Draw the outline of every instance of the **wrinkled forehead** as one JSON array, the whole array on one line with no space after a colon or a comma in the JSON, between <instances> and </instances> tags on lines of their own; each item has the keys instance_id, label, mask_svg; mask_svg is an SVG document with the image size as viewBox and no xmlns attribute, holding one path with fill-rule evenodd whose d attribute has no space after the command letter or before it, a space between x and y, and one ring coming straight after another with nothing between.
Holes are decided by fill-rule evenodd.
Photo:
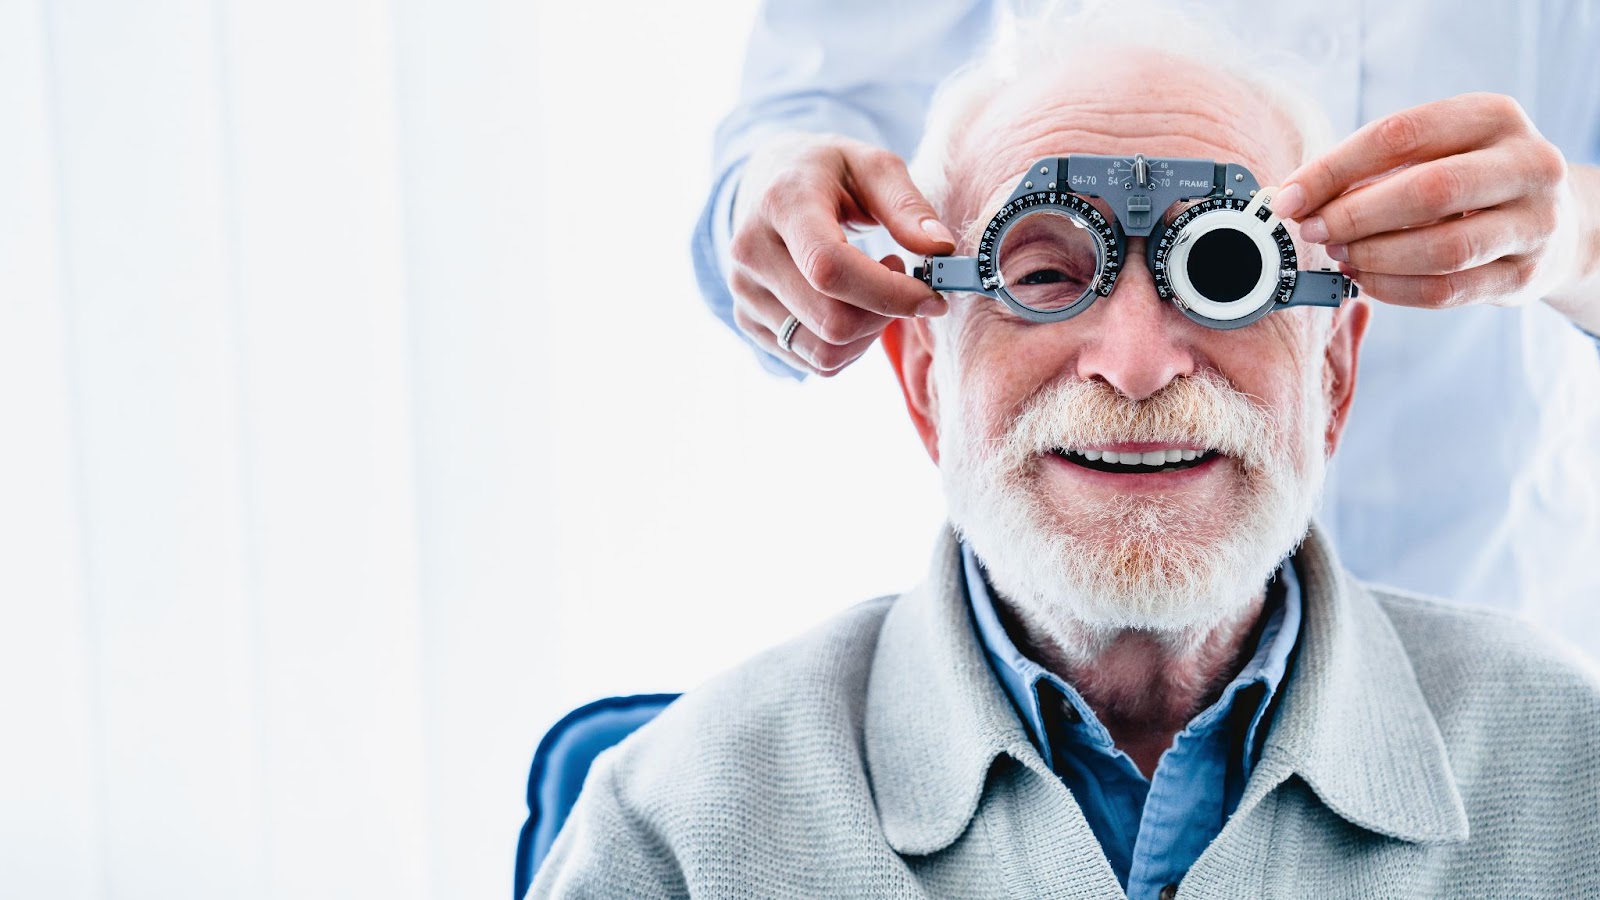
<instances>
[{"instance_id":1,"label":"wrinkled forehead","mask_svg":"<svg viewBox=\"0 0 1600 900\"><path fill-rule=\"evenodd\" d=\"M1248 85L1232 75L1179 58L1159 56L1130 60L1121 58L1076 60L1050 72L1036 73L996 94L975 114L952 153L947 217L968 229L992 216L1033 161L1071 153L1200 158L1245 165L1262 185L1275 184L1294 167L1300 149L1293 128Z\"/></svg>"}]
</instances>

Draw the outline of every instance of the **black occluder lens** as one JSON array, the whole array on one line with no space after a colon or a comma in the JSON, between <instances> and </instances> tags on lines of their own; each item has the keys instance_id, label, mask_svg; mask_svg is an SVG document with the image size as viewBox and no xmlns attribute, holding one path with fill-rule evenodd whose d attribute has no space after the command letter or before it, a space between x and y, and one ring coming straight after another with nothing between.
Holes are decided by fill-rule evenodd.
<instances>
[{"instance_id":1,"label":"black occluder lens","mask_svg":"<svg viewBox=\"0 0 1600 900\"><path fill-rule=\"evenodd\" d=\"M1260 278L1262 267L1261 254L1254 241L1243 232L1230 228L1218 228L1199 237L1190 251L1187 261L1189 279L1197 291L1211 301L1222 303L1234 302L1246 296L1256 285Z\"/></svg>"}]
</instances>

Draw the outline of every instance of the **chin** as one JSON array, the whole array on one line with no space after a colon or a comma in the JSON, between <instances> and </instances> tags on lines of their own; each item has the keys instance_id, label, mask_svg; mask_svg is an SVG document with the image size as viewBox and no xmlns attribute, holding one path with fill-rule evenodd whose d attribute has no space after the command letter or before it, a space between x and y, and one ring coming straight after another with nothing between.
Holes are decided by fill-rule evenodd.
<instances>
[{"instance_id":1,"label":"chin","mask_svg":"<svg viewBox=\"0 0 1600 900\"><path fill-rule=\"evenodd\" d=\"M1025 482L946 485L953 522L984 564L994 585L1023 617L1065 642L1069 633L1094 640L1129 629L1152 632L1172 644L1195 644L1251 607L1280 563L1304 539L1317 498L1320 473L1284 474L1288 477L1246 479L1224 502L1200 504L1177 497L1127 496L1092 501L1079 499L1063 507L1048 503L1040 486Z\"/></svg>"},{"instance_id":2,"label":"chin","mask_svg":"<svg viewBox=\"0 0 1600 900\"><path fill-rule=\"evenodd\" d=\"M1328 416L1318 404L1265 409L1218 377L1201 375L1179 379L1151 398L1132 404L1093 382L1066 382L1036 395L1023 410L999 427L970 431L967 422L994 424L958 403L949 405L941 422L940 468L950 519L984 565L992 583L1030 630L1051 636L1063 650L1082 649L1112 633L1139 629L1171 642L1199 641L1253 607L1279 565L1303 541L1320 494L1326 463L1320 445ZM1053 467L1052 448L1089 446L1106 441L1154 441L1207 447L1227 458L1175 473L1084 474L1085 489ZM1129 482L1126 490L1114 489L1121 478L1176 478L1173 490L1155 490L1148 481ZM1315 398L1320 371L1307 370L1302 396Z\"/></svg>"}]
</instances>

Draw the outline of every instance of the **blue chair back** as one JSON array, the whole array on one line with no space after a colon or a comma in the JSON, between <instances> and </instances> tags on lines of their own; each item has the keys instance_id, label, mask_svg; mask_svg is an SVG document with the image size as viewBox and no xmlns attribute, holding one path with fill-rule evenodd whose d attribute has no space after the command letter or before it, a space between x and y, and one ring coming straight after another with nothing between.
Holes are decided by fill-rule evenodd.
<instances>
[{"instance_id":1,"label":"blue chair back","mask_svg":"<svg viewBox=\"0 0 1600 900\"><path fill-rule=\"evenodd\" d=\"M514 900L522 900L576 800L594 758L658 715L679 694L649 694L599 699L567 714L545 735L535 751L526 794L530 815L519 836L515 875Z\"/></svg>"}]
</instances>

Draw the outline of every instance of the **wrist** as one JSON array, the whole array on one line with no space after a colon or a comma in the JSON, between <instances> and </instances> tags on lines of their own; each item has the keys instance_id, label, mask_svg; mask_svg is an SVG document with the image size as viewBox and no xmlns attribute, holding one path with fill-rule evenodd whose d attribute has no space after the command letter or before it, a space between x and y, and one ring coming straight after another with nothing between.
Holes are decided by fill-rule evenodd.
<instances>
[{"instance_id":1,"label":"wrist","mask_svg":"<svg viewBox=\"0 0 1600 900\"><path fill-rule=\"evenodd\" d=\"M1600 334L1600 167L1575 165L1570 168L1568 180L1575 210L1577 236L1568 276L1543 298L1546 303L1592 334Z\"/></svg>"},{"instance_id":2,"label":"wrist","mask_svg":"<svg viewBox=\"0 0 1600 900\"><path fill-rule=\"evenodd\" d=\"M733 231L733 211L737 196L738 186L744 163L742 159L729 166L713 189L706 221L720 278L725 282L731 274L731 247Z\"/></svg>"}]
</instances>

